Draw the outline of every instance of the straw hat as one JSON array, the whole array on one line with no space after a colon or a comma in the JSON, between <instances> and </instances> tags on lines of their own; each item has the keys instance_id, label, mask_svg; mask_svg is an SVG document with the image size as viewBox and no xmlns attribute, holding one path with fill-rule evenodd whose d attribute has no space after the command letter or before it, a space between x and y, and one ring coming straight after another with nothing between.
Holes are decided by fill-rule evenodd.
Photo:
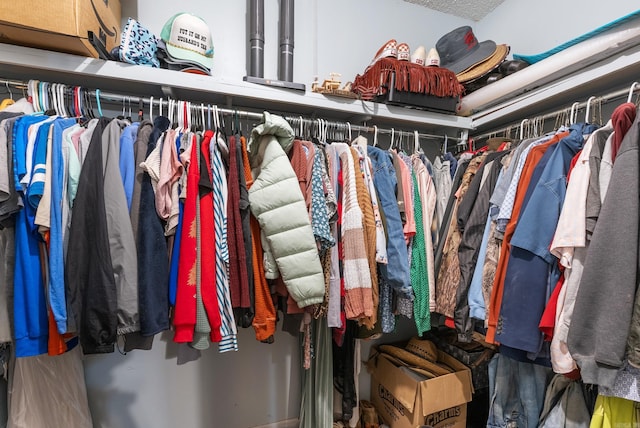
<instances>
[{"instance_id":1,"label":"straw hat","mask_svg":"<svg viewBox=\"0 0 640 428\"><path fill-rule=\"evenodd\" d=\"M496 48L492 55L483 61L472 66L456 74L459 82L462 83L469 82L479 78L489 73L498 67L506 58L510 50L510 46L505 44L496 45Z\"/></svg>"}]
</instances>

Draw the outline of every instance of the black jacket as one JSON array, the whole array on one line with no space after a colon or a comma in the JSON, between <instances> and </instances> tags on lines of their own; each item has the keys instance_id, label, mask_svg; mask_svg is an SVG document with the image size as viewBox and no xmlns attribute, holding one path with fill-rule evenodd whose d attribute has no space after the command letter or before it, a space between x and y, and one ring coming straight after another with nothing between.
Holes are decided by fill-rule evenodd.
<instances>
[{"instance_id":1,"label":"black jacket","mask_svg":"<svg viewBox=\"0 0 640 428\"><path fill-rule=\"evenodd\" d=\"M112 264L108 235L103 180L102 132L110 120L103 117L98 122L94 130L80 175L70 228L68 249L65 268L67 305L79 328L81 346L85 354L106 353L113 352L117 331L117 311L116 286Z\"/></svg>"}]
</instances>

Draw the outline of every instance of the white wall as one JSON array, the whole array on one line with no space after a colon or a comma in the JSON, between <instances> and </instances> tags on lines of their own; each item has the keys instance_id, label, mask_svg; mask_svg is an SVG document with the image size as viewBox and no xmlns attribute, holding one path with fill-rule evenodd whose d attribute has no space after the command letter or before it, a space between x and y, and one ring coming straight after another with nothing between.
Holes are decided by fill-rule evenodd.
<instances>
[{"instance_id":1,"label":"white wall","mask_svg":"<svg viewBox=\"0 0 640 428\"><path fill-rule=\"evenodd\" d=\"M596 0L507 0L474 25L474 32L480 41L490 39L498 43L503 43L511 46L510 58L515 54L531 55L541 53L560 45L630 13L638 9L639 3L635 1L621 0L610 0L606 1Z\"/></svg>"},{"instance_id":2,"label":"white wall","mask_svg":"<svg viewBox=\"0 0 640 428\"><path fill-rule=\"evenodd\" d=\"M274 344L266 344L255 341L252 329L239 331L239 351L219 354L216 344L202 352L200 360L177 365L178 346L171 341L172 334L166 333L156 336L152 351L137 350L124 355L118 353L86 356L84 365L90 406L95 428L233 428L250 427L298 417L301 386L300 381L298 339L286 333L278 332Z\"/></svg>"},{"instance_id":3,"label":"white wall","mask_svg":"<svg viewBox=\"0 0 640 428\"><path fill-rule=\"evenodd\" d=\"M421 44L428 48L434 46L439 37L459 25L468 25L471 21L427 9L399 0L297 0L295 6L294 81L310 85L316 75L321 81L332 72L342 73L342 82L352 81L357 73L362 73L380 47L390 39L408 43L412 50ZM145 26L159 36L164 23L174 14L180 12L191 12L203 18L210 25L215 52L213 72L214 77L237 81L247 74L248 65L246 59L248 42L247 37L246 16L247 2L240 0L227 1L197 0L174 2L163 0L122 0L122 13L124 21L129 16L135 17ZM265 78L277 78L279 1L265 0Z\"/></svg>"}]
</instances>

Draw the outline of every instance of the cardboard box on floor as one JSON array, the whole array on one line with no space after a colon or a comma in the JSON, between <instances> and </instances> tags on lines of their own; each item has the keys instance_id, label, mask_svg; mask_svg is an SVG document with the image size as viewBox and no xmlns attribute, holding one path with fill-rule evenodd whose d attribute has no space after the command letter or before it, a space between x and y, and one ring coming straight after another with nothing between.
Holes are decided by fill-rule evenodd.
<instances>
[{"instance_id":1,"label":"cardboard box on floor","mask_svg":"<svg viewBox=\"0 0 640 428\"><path fill-rule=\"evenodd\" d=\"M454 373L449 374L422 381L403 368L399 367L383 354L379 354L374 347L367 365L371 374L371 400L384 422L392 428L414 428L424 425L429 425L434 428L466 428L466 403L472 400L473 388L470 370L454 358L439 350L439 360L456 370Z\"/></svg>"},{"instance_id":2,"label":"cardboard box on floor","mask_svg":"<svg viewBox=\"0 0 640 428\"><path fill-rule=\"evenodd\" d=\"M91 43L89 33L93 33L102 43L108 51L119 44L121 29L121 6L119 0L5 0L0 8L0 38L1 42L46 49L98 58L98 53Z\"/></svg>"}]
</instances>

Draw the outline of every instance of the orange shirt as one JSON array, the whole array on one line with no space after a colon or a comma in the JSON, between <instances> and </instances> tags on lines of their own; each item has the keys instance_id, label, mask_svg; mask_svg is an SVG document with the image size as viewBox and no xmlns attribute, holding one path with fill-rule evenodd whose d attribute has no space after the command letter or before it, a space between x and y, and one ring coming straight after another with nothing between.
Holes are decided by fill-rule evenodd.
<instances>
[{"instance_id":1,"label":"orange shirt","mask_svg":"<svg viewBox=\"0 0 640 428\"><path fill-rule=\"evenodd\" d=\"M530 183L533 172L538 163L546 151L552 144L556 143L569 134L569 132L563 132L555 135L547 142L532 148L528 154L523 169L517 188L512 215L506 227L490 298L489 311L488 328L486 336L486 341L490 343L496 343L495 336L501 307L504 288L503 288L510 252L510 241L514 233L527 189Z\"/></svg>"}]
</instances>

